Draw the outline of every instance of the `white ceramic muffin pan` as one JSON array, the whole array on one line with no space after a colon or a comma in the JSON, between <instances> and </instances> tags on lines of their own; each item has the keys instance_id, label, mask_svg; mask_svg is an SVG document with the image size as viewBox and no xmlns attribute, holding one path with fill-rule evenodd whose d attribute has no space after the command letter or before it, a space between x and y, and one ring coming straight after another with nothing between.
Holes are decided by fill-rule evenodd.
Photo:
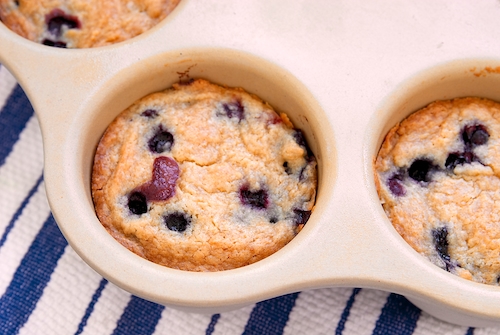
<instances>
[{"instance_id":1,"label":"white ceramic muffin pan","mask_svg":"<svg viewBox=\"0 0 500 335\"><path fill-rule=\"evenodd\" d=\"M491 0L479 2L457 1L279 1L183 0L176 10L159 26L137 38L108 47L77 50L57 49L36 44L17 36L0 23L0 60L17 78L33 104L42 129L45 160L45 182L51 208L62 232L76 252L94 269L110 281L137 296L162 304L190 311L211 313L225 311L294 291L337 286L374 288L402 294L425 311L449 322L470 326L500 326L500 288L466 281L438 268L411 249L391 226L380 205L374 184L372 163L385 134L392 126L412 112L435 100L466 96L479 96L500 100L500 45L496 36L500 28L500 2ZM242 87L266 100L278 110L286 112L297 127L303 129L319 165L319 186L315 210L302 232L279 252L255 264L234 270L212 273L185 272L156 265L131 253L112 238L96 218L90 192L91 166L96 145L106 127L116 115L137 99L188 77L201 77L220 84Z\"/></svg>"}]
</instances>

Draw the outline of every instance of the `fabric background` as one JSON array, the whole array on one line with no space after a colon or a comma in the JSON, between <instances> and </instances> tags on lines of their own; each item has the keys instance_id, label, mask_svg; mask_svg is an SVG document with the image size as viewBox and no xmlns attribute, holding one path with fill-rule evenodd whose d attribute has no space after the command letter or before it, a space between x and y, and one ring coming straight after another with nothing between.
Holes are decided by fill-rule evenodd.
<instances>
[{"instance_id":1,"label":"fabric background","mask_svg":"<svg viewBox=\"0 0 500 335\"><path fill-rule=\"evenodd\" d=\"M500 334L500 328L471 328L458 326L439 321L418 309L402 296L375 290L352 288L333 288L302 292L274 298L235 311L212 315L189 314L152 303L131 295L103 279L80 259L63 238L51 214L44 191L42 142L37 120L29 101L13 76L0 64L0 301L0 334L204 334L412 334L460 334L475 335Z\"/></svg>"}]
</instances>

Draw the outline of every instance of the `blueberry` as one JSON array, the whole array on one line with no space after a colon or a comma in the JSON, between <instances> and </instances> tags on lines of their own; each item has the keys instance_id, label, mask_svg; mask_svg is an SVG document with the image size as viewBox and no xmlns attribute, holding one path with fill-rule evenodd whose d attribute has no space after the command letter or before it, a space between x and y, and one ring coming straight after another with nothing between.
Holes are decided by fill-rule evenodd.
<instances>
[{"instance_id":1,"label":"blueberry","mask_svg":"<svg viewBox=\"0 0 500 335\"><path fill-rule=\"evenodd\" d=\"M149 118L154 118L158 116L158 111L154 110L155 109L147 109L141 113L141 117L142 116Z\"/></svg>"},{"instance_id":2,"label":"blueberry","mask_svg":"<svg viewBox=\"0 0 500 335\"><path fill-rule=\"evenodd\" d=\"M298 225L304 225L309 220L311 213L311 211L306 211L298 209L294 209L295 219L295 223Z\"/></svg>"},{"instance_id":3,"label":"blueberry","mask_svg":"<svg viewBox=\"0 0 500 335\"><path fill-rule=\"evenodd\" d=\"M464 159L461 154L462 153L450 153L447 158L445 163L445 167L448 169L452 170L458 165L460 165L464 163Z\"/></svg>"},{"instance_id":4,"label":"blueberry","mask_svg":"<svg viewBox=\"0 0 500 335\"><path fill-rule=\"evenodd\" d=\"M389 188L392 193L397 196L404 196L406 193L403 183L404 176L400 174L396 174L389 178L388 183Z\"/></svg>"},{"instance_id":5,"label":"blueberry","mask_svg":"<svg viewBox=\"0 0 500 335\"><path fill-rule=\"evenodd\" d=\"M423 182L428 182L430 179L430 174L435 168L433 164L430 160L426 159L416 159L411 165L408 170L408 175L413 179L416 181Z\"/></svg>"},{"instance_id":6,"label":"blueberry","mask_svg":"<svg viewBox=\"0 0 500 335\"><path fill-rule=\"evenodd\" d=\"M472 163L474 161L478 161L477 157L475 156L473 152L469 151L465 151L465 152L460 153L454 152L456 153L450 153L447 158L445 163L445 167L448 169L453 170L457 165L468 164Z\"/></svg>"},{"instance_id":7,"label":"blueberry","mask_svg":"<svg viewBox=\"0 0 500 335\"><path fill-rule=\"evenodd\" d=\"M283 120L279 115L275 114L266 122L270 125L280 124L283 123Z\"/></svg>"},{"instance_id":8,"label":"blueberry","mask_svg":"<svg viewBox=\"0 0 500 335\"><path fill-rule=\"evenodd\" d=\"M266 191L261 189L256 191L252 191L247 187L249 186L245 186L240 189L240 201L245 205L253 207L257 209L263 209L267 208L268 204L268 196Z\"/></svg>"},{"instance_id":9,"label":"blueberry","mask_svg":"<svg viewBox=\"0 0 500 335\"><path fill-rule=\"evenodd\" d=\"M305 137L302 131L298 129L294 129L293 137L297 144L306 150L307 154L307 157L308 161L311 161L313 156L312 152L307 144Z\"/></svg>"},{"instance_id":10,"label":"blueberry","mask_svg":"<svg viewBox=\"0 0 500 335\"><path fill-rule=\"evenodd\" d=\"M60 41L53 41L49 39L44 39L42 42L43 45L52 46L50 47L66 48L67 46L68 45L64 42Z\"/></svg>"},{"instance_id":11,"label":"blueberry","mask_svg":"<svg viewBox=\"0 0 500 335\"><path fill-rule=\"evenodd\" d=\"M478 124L468 125L463 128L461 136L464 143L465 147L463 152L454 152L449 154L445 163L446 168L452 170L458 165L469 164L476 161L479 162L479 160L473 152L474 147L481 145L486 144L489 138L489 134L486 128L482 125Z\"/></svg>"},{"instance_id":12,"label":"blueberry","mask_svg":"<svg viewBox=\"0 0 500 335\"><path fill-rule=\"evenodd\" d=\"M172 231L179 232L184 232L188 227L191 223L191 218L187 216L184 213L180 212L174 212L163 216L163 220L168 229Z\"/></svg>"},{"instance_id":13,"label":"blueberry","mask_svg":"<svg viewBox=\"0 0 500 335\"><path fill-rule=\"evenodd\" d=\"M173 135L169 132L165 130L160 126L158 130L150 140L149 138L148 145L149 149L154 153L161 153L166 151L170 151L174 141Z\"/></svg>"},{"instance_id":14,"label":"blueberry","mask_svg":"<svg viewBox=\"0 0 500 335\"><path fill-rule=\"evenodd\" d=\"M451 259L449 252L448 231L447 227L443 226L432 230L432 235L434 244L437 252L440 257L444 262L448 272L452 268Z\"/></svg>"},{"instance_id":15,"label":"blueberry","mask_svg":"<svg viewBox=\"0 0 500 335\"><path fill-rule=\"evenodd\" d=\"M478 124L472 125L466 125L462 131L462 138L465 144L473 147L481 145L486 144L489 138L489 134L485 126Z\"/></svg>"},{"instance_id":16,"label":"blueberry","mask_svg":"<svg viewBox=\"0 0 500 335\"><path fill-rule=\"evenodd\" d=\"M308 164L304 165L301 169L299 173L299 181L301 181L301 182L305 180L304 172L306 171L307 165Z\"/></svg>"},{"instance_id":17,"label":"blueberry","mask_svg":"<svg viewBox=\"0 0 500 335\"><path fill-rule=\"evenodd\" d=\"M145 195L140 192L136 191L134 191L129 195L128 200L128 207L133 214L141 215L142 214L146 213L148 209L147 204L147 200L145 196Z\"/></svg>"},{"instance_id":18,"label":"blueberry","mask_svg":"<svg viewBox=\"0 0 500 335\"><path fill-rule=\"evenodd\" d=\"M294 139L298 145L305 148L307 145L306 146L306 141L304 136L301 130L295 130L293 134Z\"/></svg>"},{"instance_id":19,"label":"blueberry","mask_svg":"<svg viewBox=\"0 0 500 335\"><path fill-rule=\"evenodd\" d=\"M69 29L80 28L80 22L76 16L69 15L60 9L53 9L50 13L46 15L45 19L49 33L54 36L59 37L61 36L63 26L65 26Z\"/></svg>"},{"instance_id":20,"label":"blueberry","mask_svg":"<svg viewBox=\"0 0 500 335\"><path fill-rule=\"evenodd\" d=\"M223 115L229 118L237 118L239 122L240 121L245 118L244 113L244 107L239 99L229 103L223 103L222 106L223 112L221 113L218 112L217 115L219 116Z\"/></svg>"},{"instance_id":21,"label":"blueberry","mask_svg":"<svg viewBox=\"0 0 500 335\"><path fill-rule=\"evenodd\" d=\"M156 158L153 164L152 179L138 188L138 190L145 196L147 200L156 201L163 201L169 199L175 195L176 184L180 171L177 162L171 158L163 156Z\"/></svg>"}]
</instances>

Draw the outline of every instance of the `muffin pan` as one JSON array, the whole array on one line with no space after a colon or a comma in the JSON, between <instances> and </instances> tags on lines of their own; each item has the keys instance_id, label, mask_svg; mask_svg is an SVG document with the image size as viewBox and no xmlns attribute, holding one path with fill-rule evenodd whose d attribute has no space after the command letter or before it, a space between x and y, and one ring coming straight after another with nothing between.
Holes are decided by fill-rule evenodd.
<instances>
[{"instance_id":1,"label":"muffin pan","mask_svg":"<svg viewBox=\"0 0 500 335\"><path fill-rule=\"evenodd\" d=\"M411 249L393 228L381 207L374 184L373 160L388 130L407 115L435 100L466 96L478 96L500 101L500 48L493 33L499 25L500 5L493 1L479 4L415 3L408 1L398 3L353 1L348 3L324 1L311 5L307 2L264 1L234 2L182 0L178 7L158 26L134 39L107 47L76 50L52 48L27 41L0 24L0 62L12 72L27 94L39 118L43 138L47 195L56 221L71 246L93 269L120 287L140 297L162 304L193 312L222 312L287 293L315 288L341 286L374 288L401 294L428 313L449 322L470 326L500 326L500 288L463 280L435 266ZM108 234L96 218L90 193L90 179L93 157L98 140L112 119L137 99L187 78L204 78L219 84L241 87L269 102L276 110L287 113L296 127L302 129L318 162L318 189L316 206L306 226L287 246L271 256L254 264L233 270L209 273L197 273L171 269L147 261L125 249ZM471 29L467 19L482 17L481 24ZM436 19L446 15L446 21Z\"/></svg>"}]
</instances>

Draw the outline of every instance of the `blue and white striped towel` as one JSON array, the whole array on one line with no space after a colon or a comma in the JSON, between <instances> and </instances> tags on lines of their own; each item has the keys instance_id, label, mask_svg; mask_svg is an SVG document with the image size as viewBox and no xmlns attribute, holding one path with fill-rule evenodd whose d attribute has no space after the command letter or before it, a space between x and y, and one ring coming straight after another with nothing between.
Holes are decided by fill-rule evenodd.
<instances>
[{"instance_id":1,"label":"blue and white striped towel","mask_svg":"<svg viewBox=\"0 0 500 335\"><path fill-rule=\"evenodd\" d=\"M215 315L200 315L186 313L152 303L131 295L103 279L83 262L69 246L61 234L52 216L45 196L42 172L43 165L41 136L37 121L27 97L9 72L0 65L0 299L0 334L142 334L309 334L464 334L500 334L500 328L470 328L453 325L440 321L421 311L401 296L374 290L354 288L334 288L303 292L279 297L234 311Z\"/></svg>"}]
</instances>

